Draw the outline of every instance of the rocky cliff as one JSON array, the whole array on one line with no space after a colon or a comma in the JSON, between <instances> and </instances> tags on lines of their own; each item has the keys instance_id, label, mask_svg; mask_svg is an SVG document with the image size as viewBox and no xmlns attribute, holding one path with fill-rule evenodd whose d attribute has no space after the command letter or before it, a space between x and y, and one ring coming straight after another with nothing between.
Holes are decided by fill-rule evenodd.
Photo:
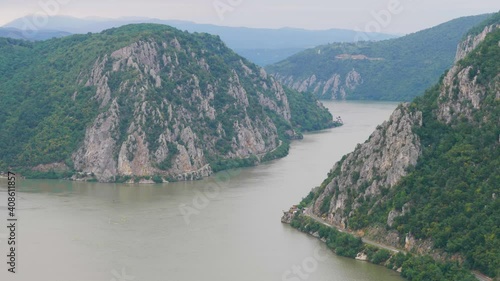
<instances>
[{"instance_id":1,"label":"rocky cliff","mask_svg":"<svg viewBox=\"0 0 500 281\"><path fill-rule=\"evenodd\" d=\"M463 42L458 46L456 58L456 63L447 73L444 78L439 98L439 108L437 114L438 119L447 124L452 123L460 118L464 118L470 122L474 122L473 113L484 109L484 105L488 102L485 98L489 91L497 92L496 98L498 99L498 92L500 80L498 75L494 76L488 81L481 81L481 74L479 69L473 65L465 63L460 63L461 60L465 59L467 55L475 50L486 38L491 33L500 29L500 24L496 24L488 25L478 34L469 34Z\"/></svg>"},{"instance_id":2,"label":"rocky cliff","mask_svg":"<svg viewBox=\"0 0 500 281\"><path fill-rule=\"evenodd\" d=\"M365 143L357 146L354 152L345 156L343 160L335 165L332 170L332 178L323 190L318 193L318 197L314 204L313 212L318 215L326 215L326 220L330 223L338 226L343 229L347 227L347 220L361 206L360 202L381 196L385 189L389 189L395 186L407 173L408 168L415 165L421 153L421 145L418 136L411 130L415 127L422 126L422 113L418 111L414 112L409 111L408 104L403 104L393 113L389 120L380 125ZM379 202L373 202L375 206ZM322 206L329 206L328 209Z\"/></svg>"},{"instance_id":3,"label":"rocky cliff","mask_svg":"<svg viewBox=\"0 0 500 281\"><path fill-rule=\"evenodd\" d=\"M306 198L301 205L309 204L314 215L341 229L349 229L379 242L420 254L431 254L435 259L455 261L497 277L500 264L498 249L500 245L498 223L500 219L500 203L498 199L500 128L500 29L498 23L485 25L478 33L468 35L458 48L456 63L442 78L440 83L427 91L425 95L410 104L402 104L397 108L388 121L379 126L366 142L357 146L353 152L343 157L331 170L327 179ZM294 218L289 216L282 219L287 222Z\"/></svg>"},{"instance_id":4,"label":"rocky cliff","mask_svg":"<svg viewBox=\"0 0 500 281\"><path fill-rule=\"evenodd\" d=\"M467 34L465 39L458 45L456 54L455 59L455 63L463 59L472 51L477 48L480 43L483 42L487 35L496 29L500 28L500 24L494 22L493 24L485 26L479 34L471 33Z\"/></svg>"},{"instance_id":5,"label":"rocky cliff","mask_svg":"<svg viewBox=\"0 0 500 281\"><path fill-rule=\"evenodd\" d=\"M90 72L85 86L96 86L95 98L100 104L100 108L106 108L87 129L83 144L73 156L76 170L89 174L94 174L100 181L110 181L118 175L125 176L175 175L178 180L195 179L210 175L212 171L205 154L228 158L248 158L253 155L265 154L277 147L279 138L276 123L268 116L252 116L250 107L270 110L286 122L290 121L291 112L282 86L259 70L250 68L240 59L226 81L211 72L211 67L217 67L207 63L208 52L195 53L191 46L183 46L175 36L161 41L153 40L139 41L113 52L108 56L98 59ZM131 73L129 79L119 79L113 92L110 87L110 80L115 76L124 77L126 73ZM214 101L218 94L232 101L217 108ZM183 67L192 65L199 73L182 72ZM225 139L228 153L219 154L223 147L216 146ZM250 103L247 91L255 91L255 101ZM252 86L245 89L240 79L250 81ZM236 110L239 115L229 114L230 110ZM212 76L210 81L200 75ZM206 130L212 124L215 130ZM178 61L182 54L185 60ZM164 93L159 98L159 91ZM232 119L231 125L226 123Z\"/></svg>"},{"instance_id":6,"label":"rocky cliff","mask_svg":"<svg viewBox=\"0 0 500 281\"><path fill-rule=\"evenodd\" d=\"M275 75L278 80L283 84L300 92L311 92L317 96L324 99L341 100L347 99L348 95L354 91L356 87L363 83L362 75L354 69L345 73L335 73L328 79L324 81L317 78L315 74L305 78L296 78L292 75L288 76L277 73Z\"/></svg>"},{"instance_id":7,"label":"rocky cliff","mask_svg":"<svg viewBox=\"0 0 500 281\"><path fill-rule=\"evenodd\" d=\"M285 89L262 69L235 54L222 43L219 38L205 34L191 34L160 25L133 25L106 31L100 34L69 37L54 42L70 48L64 56L78 58L75 49L93 48L84 52L93 54L86 57L88 65L79 65L74 77L63 80L71 94L61 97L67 103L74 103L71 114L84 110L88 118L83 130L64 132L75 137L71 148L62 147L69 156L53 155L54 161L47 159L34 160L33 155L45 153L39 150L40 145L29 143L32 152L23 154L23 158L27 160L25 165L59 163L66 163L66 170L75 170L74 179L108 181L141 179L184 180L199 179L221 169L258 163L264 156L277 150L279 145L288 146L288 140L298 137L297 129L308 130L304 123L318 121L319 129L334 125L329 114L325 108L292 91ZM299 118L291 111L300 106L307 114ZM93 104L84 109L74 104L81 100L85 100ZM324 118L319 121L311 118L315 113ZM64 63L59 61L57 72L65 68ZM295 95L293 99L294 104L290 105L289 95ZM64 52L60 45L54 52ZM49 137L49 145L56 142ZM54 133L47 129L49 135Z\"/></svg>"}]
</instances>

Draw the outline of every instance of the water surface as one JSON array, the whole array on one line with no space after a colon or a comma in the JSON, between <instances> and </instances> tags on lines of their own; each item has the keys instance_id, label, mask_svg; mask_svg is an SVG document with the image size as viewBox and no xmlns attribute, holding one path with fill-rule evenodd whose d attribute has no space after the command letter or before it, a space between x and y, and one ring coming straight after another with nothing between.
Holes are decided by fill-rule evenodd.
<instances>
[{"instance_id":1,"label":"water surface","mask_svg":"<svg viewBox=\"0 0 500 281\"><path fill-rule=\"evenodd\" d=\"M333 164L345 154L353 150L357 143L364 142L377 125L387 119L396 106L396 103L354 102L324 102L333 114L342 116L346 126L307 135L304 140L293 142L289 157L256 167L223 173L202 181L140 186L136 185L105 184L47 180L25 180L17 184L22 191L18 196L18 271L16 275L8 274L5 262L0 267L0 280L45 281L130 281L134 280L157 281L195 281L199 280L226 281L308 280L313 281L387 281L402 280L397 274L382 267L336 256L321 242L280 223L282 211L297 203L315 186L320 184ZM0 226L6 224L6 183L3 179L0 190ZM6 260L7 248L5 227L0 227L0 254Z\"/></svg>"}]
</instances>

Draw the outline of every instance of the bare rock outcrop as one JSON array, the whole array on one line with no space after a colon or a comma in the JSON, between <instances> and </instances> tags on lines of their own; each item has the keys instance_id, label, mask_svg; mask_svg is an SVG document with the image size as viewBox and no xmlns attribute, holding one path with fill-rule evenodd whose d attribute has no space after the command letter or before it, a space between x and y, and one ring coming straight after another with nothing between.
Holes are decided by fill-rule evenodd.
<instances>
[{"instance_id":1,"label":"bare rock outcrop","mask_svg":"<svg viewBox=\"0 0 500 281\"><path fill-rule=\"evenodd\" d=\"M154 175L177 180L192 180L208 176L213 172L209 159L242 159L266 154L279 146L276 120L266 115L255 115L255 107L273 111L286 122L291 121L291 112L286 93L281 84L262 69L247 65L241 59L234 65L227 80L211 72L221 66L210 64L211 60L206 50L196 51L175 37L164 41L142 39L96 60L93 67L88 73L85 85L96 88L94 99L99 102L102 111L86 130L85 139L73 156L76 171L83 175L90 175L100 181L113 181L120 177L137 177L146 179ZM198 71L190 74L183 68L188 66ZM235 121L227 122L229 117ZM255 94L253 100L248 97Z\"/></svg>"},{"instance_id":2,"label":"bare rock outcrop","mask_svg":"<svg viewBox=\"0 0 500 281\"><path fill-rule=\"evenodd\" d=\"M111 105L107 111L100 114L93 123L91 127L87 128L84 143L73 156L74 165L76 170L82 172L95 175L98 180L103 181L108 181L117 175L117 162L114 156L117 143L113 135L118 130L120 110L116 100L111 103Z\"/></svg>"},{"instance_id":3,"label":"bare rock outcrop","mask_svg":"<svg viewBox=\"0 0 500 281\"><path fill-rule=\"evenodd\" d=\"M456 58L456 64L447 72L442 85L439 100L439 109L437 114L440 121L449 124L459 118L466 118L469 122L473 122L473 111L481 110L486 94L486 87L477 81L479 73L471 66L463 66L458 62L475 49L480 43L484 41L487 35L500 28L500 24L494 24L484 28L482 32L477 35L470 35L458 46ZM500 76L498 76L490 82L494 85L490 88L497 89L497 98L500 97Z\"/></svg>"},{"instance_id":4,"label":"bare rock outcrop","mask_svg":"<svg viewBox=\"0 0 500 281\"><path fill-rule=\"evenodd\" d=\"M411 130L415 127L422 126L422 113L417 111L413 113L408 104L402 104L393 113L389 120L380 125L365 144L359 144L356 149L333 167L332 171L335 175L331 180L315 202L313 212L319 216L323 215L320 208L325 200L329 200L329 210L326 215L329 222L342 228L346 227L347 220L359 206L359 199L367 200L381 194L384 189L389 189L397 184L401 178L407 175L407 169L415 165L421 153L421 146L418 136Z\"/></svg>"},{"instance_id":5,"label":"bare rock outcrop","mask_svg":"<svg viewBox=\"0 0 500 281\"><path fill-rule=\"evenodd\" d=\"M275 74L280 83L300 92L311 92L318 96L328 99L341 100L346 99L348 95L364 82L360 73L355 69L352 70L344 74L340 73L336 73L326 80L319 79L315 74L303 80L297 79L292 76L285 77L278 74Z\"/></svg>"}]
</instances>

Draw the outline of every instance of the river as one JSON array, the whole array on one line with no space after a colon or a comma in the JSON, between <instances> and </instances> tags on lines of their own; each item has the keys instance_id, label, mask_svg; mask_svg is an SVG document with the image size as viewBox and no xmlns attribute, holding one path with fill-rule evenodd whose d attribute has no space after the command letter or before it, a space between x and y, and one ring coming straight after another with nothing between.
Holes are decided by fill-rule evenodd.
<instances>
[{"instance_id":1,"label":"river","mask_svg":"<svg viewBox=\"0 0 500 281\"><path fill-rule=\"evenodd\" d=\"M86 183L52 180L25 180L16 182L18 190L17 255L16 274L7 273L7 234L6 181L2 179L0 190L0 260L0 280L45 281L196 281L280 281L284 280L333 281L389 281L402 280L398 274L383 267L336 256L320 241L279 222L283 211L297 203L315 186L319 185L335 162L367 138L377 125L388 119L397 103L365 102L323 102L335 116L340 115L346 124L342 127L306 135L304 140L292 142L289 156L260 166L234 171L224 172L202 181L173 183L160 185L135 185Z\"/></svg>"}]
</instances>

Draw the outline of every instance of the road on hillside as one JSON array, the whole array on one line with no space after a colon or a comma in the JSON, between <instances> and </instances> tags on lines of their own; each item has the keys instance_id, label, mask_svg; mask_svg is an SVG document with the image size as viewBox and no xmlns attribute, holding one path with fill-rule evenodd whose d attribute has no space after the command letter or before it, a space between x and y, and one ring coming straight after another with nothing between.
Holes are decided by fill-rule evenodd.
<instances>
[{"instance_id":1,"label":"road on hillside","mask_svg":"<svg viewBox=\"0 0 500 281\"><path fill-rule=\"evenodd\" d=\"M305 215L320 223L329 227L334 228L341 232L346 233L348 233L356 237L359 237L359 236L352 233L336 227L326 222L322 219L312 213L312 208L306 208L304 212L304 216ZM403 253L407 253L394 247L389 246L381 244L366 238L361 237L363 243L391 251L397 253L401 252Z\"/></svg>"},{"instance_id":2,"label":"road on hillside","mask_svg":"<svg viewBox=\"0 0 500 281\"><path fill-rule=\"evenodd\" d=\"M346 233L348 233L356 237L360 237L359 236L345 230L337 228L337 227L326 222L321 218L317 216L312 213L312 208L313 207L305 208L305 209L303 214L308 217L320 223L329 227L334 228L341 232ZM381 244L365 238L361 237L363 243L391 251L396 253L401 252L406 254L406 252L393 247ZM472 272L473 274L478 280L483 281L492 281L494 280L490 278L479 272L473 271Z\"/></svg>"}]
</instances>

